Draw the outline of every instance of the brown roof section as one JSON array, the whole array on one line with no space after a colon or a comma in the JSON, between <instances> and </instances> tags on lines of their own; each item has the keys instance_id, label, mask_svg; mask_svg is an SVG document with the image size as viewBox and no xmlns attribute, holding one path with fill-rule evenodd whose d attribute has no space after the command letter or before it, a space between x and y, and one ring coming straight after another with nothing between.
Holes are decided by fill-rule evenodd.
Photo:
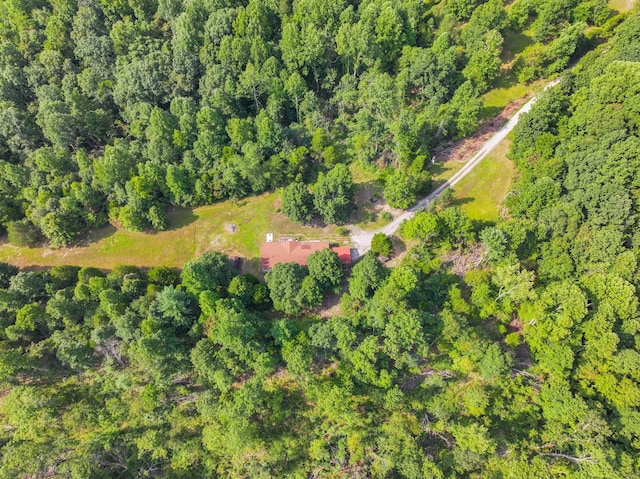
<instances>
[{"instance_id":1,"label":"brown roof section","mask_svg":"<svg viewBox=\"0 0 640 479\"><path fill-rule=\"evenodd\" d=\"M260 250L260 259L261 267L264 271L271 269L276 263L295 262L302 266L306 266L307 258L313 253L330 247L329 241L312 241L308 242L290 241L277 242L263 243ZM350 247L337 247L333 249L339 256L343 264L351 264Z\"/></svg>"}]
</instances>

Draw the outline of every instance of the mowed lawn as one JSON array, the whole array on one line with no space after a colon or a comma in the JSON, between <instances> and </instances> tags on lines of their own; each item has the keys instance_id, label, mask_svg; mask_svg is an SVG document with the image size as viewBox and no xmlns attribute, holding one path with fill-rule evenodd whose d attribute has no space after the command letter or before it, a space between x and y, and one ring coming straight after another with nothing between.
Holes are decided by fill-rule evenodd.
<instances>
[{"instance_id":1,"label":"mowed lawn","mask_svg":"<svg viewBox=\"0 0 640 479\"><path fill-rule=\"evenodd\" d=\"M495 221L499 219L503 199L511 187L515 172L514 164L506 156L510 144L510 140L504 140L464 178L453 187L453 195L458 205L474 220L487 221Z\"/></svg>"},{"instance_id":2,"label":"mowed lawn","mask_svg":"<svg viewBox=\"0 0 640 479\"><path fill-rule=\"evenodd\" d=\"M215 250L252 259L258 257L259 247L268 232L274 233L277 238L286 236L304 239L322 239L341 244L348 243L348 238L335 234L335 227L315 228L296 225L278 212L280 205L279 192L272 192L234 202L228 201L193 209L180 208L172 209L169 213L171 229L153 234L131 232L108 226L87 235L84 245L70 248L56 249L47 247L37 248L19 248L4 243L0 248L0 260L23 267L60 265L65 264L96 267L108 269L120 264L126 264L151 267L161 265L180 267L186 262L209 250Z\"/></svg>"}]
</instances>

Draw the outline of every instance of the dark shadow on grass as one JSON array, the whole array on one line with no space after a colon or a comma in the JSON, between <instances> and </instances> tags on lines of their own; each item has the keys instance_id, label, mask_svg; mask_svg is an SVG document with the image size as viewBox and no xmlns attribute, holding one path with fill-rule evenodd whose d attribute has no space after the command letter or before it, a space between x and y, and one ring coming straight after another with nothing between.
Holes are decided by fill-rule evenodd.
<instances>
[{"instance_id":1,"label":"dark shadow on grass","mask_svg":"<svg viewBox=\"0 0 640 479\"><path fill-rule=\"evenodd\" d=\"M479 220L475 219L477 220L472 220L472 223L475 231L479 232L483 230L485 228L495 226L495 221Z\"/></svg>"},{"instance_id":2,"label":"dark shadow on grass","mask_svg":"<svg viewBox=\"0 0 640 479\"><path fill-rule=\"evenodd\" d=\"M509 28L504 31L504 45L502 57L504 62L509 62L513 60L517 54L521 53L529 46L534 43L533 38L518 31Z\"/></svg>"},{"instance_id":3,"label":"dark shadow on grass","mask_svg":"<svg viewBox=\"0 0 640 479\"><path fill-rule=\"evenodd\" d=\"M495 79L491 86L493 88L502 88L507 89L519 84L515 73L511 70L506 71Z\"/></svg>"},{"instance_id":4,"label":"dark shadow on grass","mask_svg":"<svg viewBox=\"0 0 640 479\"><path fill-rule=\"evenodd\" d=\"M172 207L167 210L168 222L168 226L167 230L175 230L187 226L199 218L194 214L192 209L188 208L176 207Z\"/></svg>"},{"instance_id":5,"label":"dark shadow on grass","mask_svg":"<svg viewBox=\"0 0 640 479\"><path fill-rule=\"evenodd\" d=\"M444 167L444 163L440 161L437 161L429 166L428 170L433 177L438 176L442 174L448 170ZM432 183L432 188L436 187L443 183L445 180L439 182L435 180Z\"/></svg>"},{"instance_id":6,"label":"dark shadow on grass","mask_svg":"<svg viewBox=\"0 0 640 479\"><path fill-rule=\"evenodd\" d=\"M355 224L365 222L372 222L376 220L378 212L377 207L384 204L383 193L383 184L381 180L376 180L358 184L357 192L354 197L354 201L355 207L349 218L349 224Z\"/></svg>"},{"instance_id":7,"label":"dark shadow on grass","mask_svg":"<svg viewBox=\"0 0 640 479\"><path fill-rule=\"evenodd\" d=\"M483 119L489 119L494 117L500 113L503 109L502 107L498 106L483 106L480 112L480 118Z\"/></svg>"},{"instance_id":8,"label":"dark shadow on grass","mask_svg":"<svg viewBox=\"0 0 640 479\"><path fill-rule=\"evenodd\" d=\"M519 83L515 74L511 69L503 72L492 82L490 89L492 90L497 89L504 89L506 90L515 86ZM480 112L480 120L486 120L497 116L503 109L507 105L488 106L483 106Z\"/></svg>"},{"instance_id":9,"label":"dark shadow on grass","mask_svg":"<svg viewBox=\"0 0 640 479\"><path fill-rule=\"evenodd\" d=\"M92 243L96 243L113 235L118 231L116 227L110 224L109 224L97 229L88 231L87 233L81 234L81 236L76 243L73 244L72 247L86 247ZM51 246L46 244L42 246L44 247Z\"/></svg>"},{"instance_id":10,"label":"dark shadow on grass","mask_svg":"<svg viewBox=\"0 0 640 479\"><path fill-rule=\"evenodd\" d=\"M457 206L459 207L465 204L467 204L472 202L475 200L472 198L467 197L461 198L455 198L455 196L452 202L451 201L451 206Z\"/></svg>"},{"instance_id":11,"label":"dark shadow on grass","mask_svg":"<svg viewBox=\"0 0 640 479\"><path fill-rule=\"evenodd\" d=\"M406 244L399 236L395 235L391 237L391 238L393 246L391 257L396 257L401 255L406 252Z\"/></svg>"}]
</instances>

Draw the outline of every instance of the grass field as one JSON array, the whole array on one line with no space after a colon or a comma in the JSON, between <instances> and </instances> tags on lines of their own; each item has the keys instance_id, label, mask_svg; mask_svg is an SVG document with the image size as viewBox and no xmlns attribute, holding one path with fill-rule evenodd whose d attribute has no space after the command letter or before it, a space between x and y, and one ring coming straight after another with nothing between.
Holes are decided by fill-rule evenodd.
<instances>
[{"instance_id":1,"label":"grass field","mask_svg":"<svg viewBox=\"0 0 640 479\"><path fill-rule=\"evenodd\" d=\"M534 43L532 36L529 31L519 32L511 29L507 29L504 34L504 40L503 49L501 57L503 62L499 76L494 81L490 90L483 95L483 107L480 115L481 119L487 119L492 117L499 113L502 109L514 100L525 97L529 93L537 90L544 84L544 80L527 84L518 83L516 76L512 70L513 63L517 55L523 52L526 47Z\"/></svg>"},{"instance_id":2,"label":"grass field","mask_svg":"<svg viewBox=\"0 0 640 479\"><path fill-rule=\"evenodd\" d=\"M66 249L38 248L20 248L5 244L0 247L0 259L23 267L67 264L98 267L107 269L119 264L129 264L141 266L165 265L179 267L189 260L211 249L222 251L230 255L239 255L249 258L257 258L260 244L268 231L279 237L286 236L308 239L326 239L341 244L349 240L345 237L335 234L335 227L315 228L296 225L277 212L280 205L278 192L272 192L237 202L228 201L195 209L174 209L169 212L171 230L152 234L129 232L109 226L88 235L85 245ZM238 228L234 234L227 230L232 223Z\"/></svg>"},{"instance_id":3,"label":"grass field","mask_svg":"<svg viewBox=\"0 0 640 479\"><path fill-rule=\"evenodd\" d=\"M152 234L131 232L108 226L88 234L83 244L72 248L56 249L47 247L37 248L23 248L4 244L0 245L0 261L5 261L22 267L59 265L66 264L97 267L109 269L116 265L125 264L150 267L160 265L177 267L209 250L215 250L248 258L258 258L260 244L264 241L266 233L272 232L277 237L290 237L309 240L318 239L328 240L338 244L349 244L349 237L337 234L335 226L319 227L300 226L292 222L279 212L280 205L279 192L272 192L238 201L227 201L194 209L176 208L169 211L169 230ZM371 229L388 223L375 214L375 205L368 200L372 196L381 197L382 186L378 179L380 172L353 165L352 170L355 183L361 187L357 198L359 205L352 218L358 225ZM231 225L236 225L236 232L230 232ZM252 270L259 270L254 263Z\"/></svg>"},{"instance_id":4,"label":"grass field","mask_svg":"<svg viewBox=\"0 0 640 479\"><path fill-rule=\"evenodd\" d=\"M456 173L463 167L466 162L464 161L448 161L444 162L439 162L432 166L430 170L432 174L432 188L434 189L442 184Z\"/></svg>"},{"instance_id":5,"label":"grass field","mask_svg":"<svg viewBox=\"0 0 640 479\"><path fill-rule=\"evenodd\" d=\"M483 106L479 116L481 120L492 118L503 110L503 108L513 101L524 97L529 93L537 90L545 83L541 81L524 85L515 82L515 76L512 72L508 72L494 83L494 87L489 91L483 95Z\"/></svg>"},{"instance_id":6,"label":"grass field","mask_svg":"<svg viewBox=\"0 0 640 479\"><path fill-rule=\"evenodd\" d=\"M463 179L453 188L453 195L458 205L474 220L487 221L494 221L499 220L502 200L511 187L514 174L514 165L506 156L510 144L509 140L504 140Z\"/></svg>"}]
</instances>

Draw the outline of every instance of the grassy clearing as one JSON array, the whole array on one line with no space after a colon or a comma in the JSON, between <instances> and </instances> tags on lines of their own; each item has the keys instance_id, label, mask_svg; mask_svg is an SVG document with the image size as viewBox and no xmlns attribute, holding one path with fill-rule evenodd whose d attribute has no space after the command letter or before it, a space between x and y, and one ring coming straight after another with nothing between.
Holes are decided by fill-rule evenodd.
<instances>
[{"instance_id":1,"label":"grassy clearing","mask_svg":"<svg viewBox=\"0 0 640 479\"><path fill-rule=\"evenodd\" d=\"M272 232L278 237L293 237L303 239L324 239L339 244L349 244L349 237L337 235L335 225L321 228L296 225L279 212L280 205L279 192L271 192L236 202L229 201L193 209L175 208L169 212L170 230L153 234L131 232L108 226L88 234L84 244L66 249L16 247L6 244L0 245L0 260L24 267L49 266L68 264L82 266L92 266L108 269L120 264L128 264L149 267L160 265L178 267L208 250L215 250L252 259L248 269L257 272L258 268L256 261L261 243L267 232ZM499 205L510 184L512 167L504 155L508 147L504 142L454 189L454 196L461 199L462 206L472 218L490 220L497 218ZM388 222L381 219L379 210L383 202L370 203L369 199L377 194L381 197L382 185L377 172L355 165L353 169L354 181L361 186L357 201L359 205L354 214L355 218L362 218L359 226L369 229L381 227ZM434 171L434 186L450 177L463 166L464 162L440 163ZM234 233L227 230L232 223L238 230ZM366 221L367 215L373 213L374 220Z\"/></svg>"},{"instance_id":2,"label":"grassy clearing","mask_svg":"<svg viewBox=\"0 0 640 479\"><path fill-rule=\"evenodd\" d=\"M505 107L513 101L524 97L529 93L536 90L536 83L525 85L517 83L515 79L515 75L509 71L499 78L494 84L493 88L483 95L483 106L480 115L480 119L483 120L491 118L498 114Z\"/></svg>"},{"instance_id":3,"label":"grassy clearing","mask_svg":"<svg viewBox=\"0 0 640 479\"><path fill-rule=\"evenodd\" d=\"M430 171L432 175L432 189L434 189L441 185L449 179L463 167L466 163L466 161L458 161L450 160L445 162L438 162L431 167Z\"/></svg>"},{"instance_id":4,"label":"grassy clearing","mask_svg":"<svg viewBox=\"0 0 640 479\"><path fill-rule=\"evenodd\" d=\"M356 208L349 218L349 222L367 231L379 229L388 224L391 220L385 220L382 216L382 211L388 211L393 214L398 212L393 210L385 205L383 192L384 186L381 176L381 171L376 167L368 168L358 162L354 162L350 167L354 181L358 186L355 198Z\"/></svg>"},{"instance_id":5,"label":"grassy clearing","mask_svg":"<svg viewBox=\"0 0 640 479\"><path fill-rule=\"evenodd\" d=\"M480 116L481 120L488 119L498 114L505 107L513 101L524 97L529 93L537 90L545 83L542 81L535 82L528 84L523 84L519 83L512 69L514 61L517 55L523 52L526 48L534 43L531 33L530 31L519 32L508 28L504 33L504 39L503 50L501 56L503 62L499 76L494 81L491 89L483 95L483 107Z\"/></svg>"},{"instance_id":6,"label":"grassy clearing","mask_svg":"<svg viewBox=\"0 0 640 479\"><path fill-rule=\"evenodd\" d=\"M527 30L523 31L519 31L509 28L505 30L503 37L504 41L501 57L504 63L505 64L509 64L514 60L516 55L523 52L526 48L534 43L531 31Z\"/></svg>"},{"instance_id":7,"label":"grassy clearing","mask_svg":"<svg viewBox=\"0 0 640 479\"><path fill-rule=\"evenodd\" d=\"M149 267L161 265L177 267L209 250L215 250L248 258L258 258L260 245L269 231L277 237L290 237L302 239L323 239L339 244L349 244L349 237L337 235L335 225L321 228L296 225L279 212L280 205L279 192L271 192L238 201L227 201L194 209L174 208L169 213L170 230L153 234L132 232L108 226L88 234L83 244L73 248L55 249L47 247L37 248L22 248L4 244L0 246L0 261L5 261L23 267L65 265L93 266L108 269L120 264L126 264ZM386 222L374 210L380 202L375 204L368 200L372 197L382 198L382 185L379 179L379 172L367 169L360 165L353 165L352 170L355 183L361 186L357 201L359 205L354 214L355 219L370 228L383 226ZM228 227L233 224L238 228L235 233L228 231ZM259 269L255 261L248 267L252 271Z\"/></svg>"},{"instance_id":8,"label":"grassy clearing","mask_svg":"<svg viewBox=\"0 0 640 479\"><path fill-rule=\"evenodd\" d=\"M474 220L487 221L495 221L499 219L502 200L511 186L514 174L514 165L506 156L510 144L510 140L504 140L463 179L453 188L453 195L458 205Z\"/></svg>"},{"instance_id":9,"label":"grassy clearing","mask_svg":"<svg viewBox=\"0 0 640 479\"><path fill-rule=\"evenodd\" d=\"M614 10L620 12L625 12L631 10L636 2L633 0L609 0L609 7Z\"/></svg>"},{"instance_id":10,"label":"grassy clearing","mask_svg":"<svg viewBox=\"0 0 640 479\"><path fill-rule=\"evenodd\" d=\"M163 265L181 267L184 263L208 250L216 249L231 255L240 255L249 258L257 258L260 244L268 231L273 233L278 237L287 236L305 239L326 239L341 244L349 240L335 233L335 227L315 228L296 225L278 212L280 206L279 193L272 192L236 202L228 201L214 205L191 209L173 209L169 214L171 230L152 234L129 232L109 226L89 234L84 245L67 249L37 248L20 248L5 244L0 247L0 259L23 267L36 266L50 266L64 264L110 268L119 264L129 264L143 266ZM231 223L238 227L234 234L226 230Z\"/></svg>"}]
</instances>

